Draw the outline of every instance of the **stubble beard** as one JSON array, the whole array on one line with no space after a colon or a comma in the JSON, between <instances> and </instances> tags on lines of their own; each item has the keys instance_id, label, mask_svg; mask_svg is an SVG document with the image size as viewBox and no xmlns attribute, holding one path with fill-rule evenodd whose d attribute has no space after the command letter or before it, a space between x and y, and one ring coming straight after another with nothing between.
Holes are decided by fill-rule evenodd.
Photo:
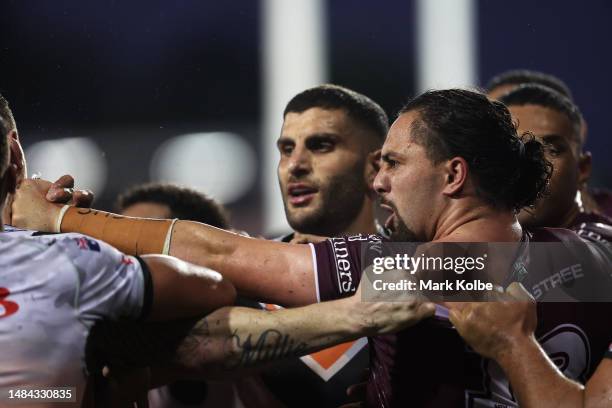
<instances>
[{"instance_id":1,"label":"stubble beard","mask_svg":"<svg viewBox=\"0 0 612 408\"><path fill-rule=\"evenodd\" d=\"M365 183L362 179L356 179L355 174L349 173L332 178L326 186L320 184L316 199L318 202L315 208L308 206L301 208L290 208L286 198L284 202L286 217L293 230L300 233L331 237L341 235L355 220L363 207L365 198L368 192Z\"/></svg>"},{"instance_id":2,"label":"stubble beard","mask_svg":"<svg viewBox=\"0 0 612 408\"><path fill-rule=\"evenodd\" d=\"M390 237L392 241L399 242L418 242L416 234L407 226L405 222L398 217L397 212L395 216L396 217L396 221L391 232Z\"/></svg>"}]
</instances>

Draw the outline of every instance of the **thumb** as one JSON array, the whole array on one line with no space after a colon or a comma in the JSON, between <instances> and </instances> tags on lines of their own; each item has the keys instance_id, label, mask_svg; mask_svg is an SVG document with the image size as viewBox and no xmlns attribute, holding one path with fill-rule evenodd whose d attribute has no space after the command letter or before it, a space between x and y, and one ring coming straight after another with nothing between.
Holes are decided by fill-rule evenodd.
<instances>
[{"instance_id":1,"label":"thumb","mask_svg":"<svg viewBox=\"0 0 612 408\"><path fill-rule=\"evenodd\" d=\"M424 318L426 317L430 317L434 315L436 311L436 307L434 303L430 302L423 302L419 307L417 313L420 317Z\"/></svg>"}]
</instances>

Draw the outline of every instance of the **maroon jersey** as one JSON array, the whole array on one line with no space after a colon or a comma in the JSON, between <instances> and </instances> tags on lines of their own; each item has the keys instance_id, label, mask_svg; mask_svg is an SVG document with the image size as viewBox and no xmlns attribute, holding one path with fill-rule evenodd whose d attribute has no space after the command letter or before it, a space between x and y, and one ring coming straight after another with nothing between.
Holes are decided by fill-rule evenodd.
<instances>
[{"instance_id":1,"label":"maroon jersey","mask_svg":"<svg viewBox=\"0 0 612 408\"><path fill-rule=\"evenodd\" d=\"M586 213L582 212L577 215L569 229L573 230L582 238L593 242L608 243L612 243L612 219L606 216L593 213Z\"/></svg>"},{"instance_id":2,"label":"maroon jersey","mask_svg":"<svg viewBox=\"0 0 612 408\"><path fill-rule=\"evenodd\" d=\"M608 217L612 217L612 191L606 189L600 188L602 189L593 189L590 193L594 200L597 204L602 212Z\"/></svg>"},{"instance_id":3,"label":"maroon jersey","mask_svg":"<svg viewBox=\"0 0 612 408\"><path fill-rule=\"evenodd\" d=\"M458 334L443 312L397 334L374 337L370 339L370 373L367 392L368 406L381 407L490 407L501 408L518 406L502 370L495 362L481 357L470 349ZM602 325L598 317L612 315L612 303L543 303L538 303L538 324L536 335L540 343L549 356L568 377L584 382L592 373L605 353L612 339L612 326ZM368 257L368 250L379 251L382 238L375 235L359 235L345 238L334 238L318 244L312 244L316 255L317 291L321 301L348 296L357 289L363 268L361 256ZM533 242L561 242L569 247L564 256L555 258L555 267L550 270L527 270L509 280L519 280L532 294L538 290L541 300L568 288L542 284L561 269L572 265L578 255L593 271L586 274L602 281L602 291L611 282L609 257L593 256L582 240L570 230L540 229L530 235ZM581 294L581 280L570 287L569 295ZM362 255L362 243L369 244Z\"/></svg>"},{"instance_id":4,"label":"maroon jersey","mask_svg":"<svg viewBox=\"0 0 612 408\"><path fill-rule=\"evenodd\" d=\"M368 368L369 357L367 339L362 338L351 342L344 343L298 358L286 359L275 364L261 373L261 377L266 385L276 398L287 406L292 408L321 406L328 407L337 407L348 402L347 389L351 385L363 382ZM289 242L293 239L294 233L275 239L284 242ZM266 305L267 310L275 310L280 306Z\"/></svg>"}]
</instances>

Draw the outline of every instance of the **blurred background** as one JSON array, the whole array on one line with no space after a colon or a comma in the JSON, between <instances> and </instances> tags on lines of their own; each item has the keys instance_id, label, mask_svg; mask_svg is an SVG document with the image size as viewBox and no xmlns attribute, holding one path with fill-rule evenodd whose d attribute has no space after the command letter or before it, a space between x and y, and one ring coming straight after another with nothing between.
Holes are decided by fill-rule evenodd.
<instances>
[{"instance_id":1,"label":"blurred background","mask_svg":"<svg viewBox=\"0 0 612 408\"><path fill-rule=\"evenodd\" d=\"M81 2L75 0L35 1L3 1L0 7L0 91L12 105L31 171L51 179L68 172L76 176L79 187L96 191L96 208L110 209L118 193L131 185L147 181L171 181L195 187L228 205L235 226L253 233L281 233L286 227L275 172L277 157L274 143L279 133L284 105L297 91L325 82L337 83L364 93L380 103L392 117L408 98L425 89L437 87L483 85L494 75L508 69L527 68L552 73L567 82L589 125L588 149L594 153L593 186L612 187L612 127L608 115L611 88L612 58L610 51L612 3L606 0L576 1L392 0L381 2L358 0L238 0L227 2L186 0L171 2L158 0Z\"/></svg>"}]
</instances>

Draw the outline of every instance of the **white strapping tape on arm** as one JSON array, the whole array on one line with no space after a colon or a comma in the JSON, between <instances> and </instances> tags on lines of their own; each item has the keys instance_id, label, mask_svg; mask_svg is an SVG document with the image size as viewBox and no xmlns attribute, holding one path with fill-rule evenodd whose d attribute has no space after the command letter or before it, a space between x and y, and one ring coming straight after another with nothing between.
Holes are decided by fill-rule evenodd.
<instances>
[{"instance_id":1,"label":"white strapping tape on arm","mask_svg":"<svg viewBox=\"0 0 612 408\"><path fill-rule=\"evenodd\" d=\"M168 230L164 243L162 254L165 255L169 255L171 241L173 230L175 225L178 220L176 217L175 219L173 219Z\"/></svg>"},{"instance_id":2,"label":"white strapping tape on arm","mask_svg":"<svg viewBox=\"0 0 612 408\"><path fill-rule=\"evenodd\" d=\"M69 205L64 205L60 211L60 212L56 220L54 232L59 233L61 233L61 225L64 217L66 213L71 206Z\"/></svg>"}]
</instances>

